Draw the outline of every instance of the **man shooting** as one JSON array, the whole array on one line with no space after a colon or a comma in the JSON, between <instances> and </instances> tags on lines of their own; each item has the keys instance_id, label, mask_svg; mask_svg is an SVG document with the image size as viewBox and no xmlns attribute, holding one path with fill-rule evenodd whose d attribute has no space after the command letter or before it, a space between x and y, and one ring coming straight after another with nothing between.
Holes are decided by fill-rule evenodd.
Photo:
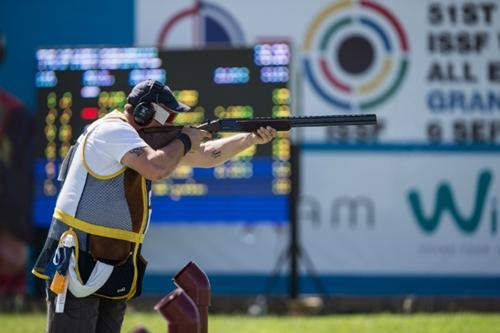
<instances>
[{"instance_id":1,"label":"man shooting","mask_svg":"<svg viewBox=\"0 0 500 333\"><path fill-rule=\"evenodd\" d=\"M163 126L172 126L176 113L189 111L188 107L177 101L168 87L156 81L149 80L140 83L134 87L128 97L124 112L115 111L89 125L70 150L62 164L59 178L64 182L59 194L45 245L33 269L35 275L47 281L48 332L70 332L76 328L81 332L119 332L122 324L127 301L139 295L146 264L141 255L141 245L149 222L151 181L167 178L179 164L197 167L212 167L225 162L252 145L269 143L277 133L274 129L261 127L254 132L236 134L226 138L211 140L211 133L192 127L183 127L168 144L157 149L152 148L138 133L142 129ZM59 276L66 276L68 282L59 283Z\"/></svg>"}]
</instances>

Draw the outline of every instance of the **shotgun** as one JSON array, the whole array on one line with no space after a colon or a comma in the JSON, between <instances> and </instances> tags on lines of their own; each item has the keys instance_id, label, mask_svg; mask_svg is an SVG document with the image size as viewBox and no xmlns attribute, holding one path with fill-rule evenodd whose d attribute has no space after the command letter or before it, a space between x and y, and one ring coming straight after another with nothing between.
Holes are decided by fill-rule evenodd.
<instances>
[{"instance_id":1,"label":"shotgun","mask_svg":"<svg viewBox=\"0 0 500 333\"><path fill-rule=\"evenodd\" d=\"M212 120L195 127L207 131L213 134L219 132L252 132L257 130L257 128L270 126L278 131L288 131L292 128L297 127L318 127L333 126L356 125L377 125L377 119L375 114L368 114L364 115L343 115L321 116L291 117L259 117L251 119L245 118L228 118ZM176 138L177 134L182 131L183 126L166 126L162 127L152 127L142 128L138 131L140 136L154 149L158 149L165 146Z\"/></svg>"}]
</instances>

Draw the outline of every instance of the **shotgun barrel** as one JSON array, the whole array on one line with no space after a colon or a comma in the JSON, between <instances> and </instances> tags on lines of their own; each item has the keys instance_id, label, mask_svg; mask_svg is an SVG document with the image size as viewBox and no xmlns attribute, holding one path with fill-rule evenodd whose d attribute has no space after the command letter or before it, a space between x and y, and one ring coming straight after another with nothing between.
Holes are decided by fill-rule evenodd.
<instances>
[{"instance_id":1,"label":"shotgun barrel","mask_svg":"<svg viewBox=\"0 0 500 333\"><path fill-rule=\"evenodd\" d=\"M317 127L334 126L357 125L376 125L377 119L375 114L366 114L364 115L343 115L321 116L289 117L259 117L251 119L243 118L229 118L213 120L202 124L196 127L213 133L220 132L252 132L261 127L271 126L278 131L288 131L294 127Z\"/></svg>"}]
</instances>

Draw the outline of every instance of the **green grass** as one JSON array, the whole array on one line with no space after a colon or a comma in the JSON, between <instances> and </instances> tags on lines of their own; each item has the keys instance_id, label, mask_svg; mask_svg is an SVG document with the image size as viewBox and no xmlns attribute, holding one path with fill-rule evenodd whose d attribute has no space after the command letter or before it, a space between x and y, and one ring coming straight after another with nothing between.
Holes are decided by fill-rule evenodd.
<instances>
[{"instance_id":1,"label":"green grass","mask_svg":"<svg viewBox=\"0 0 500 333\"><path fill-rule=\"evenodd\" d=\"M223 315L209 316L209 333L216 333L357 333L486 333L500 332L500 314L456 313L458 314L416 314L410 315L394 314L338 315L303 317L254 317ZM0 332L19 333L34 333L45 332L45 314L0 314ZM143 325L152 333L167 333L167 324L157 313L147 313L129 312L126 317L122 331L124 333L130 333L135 326Z\"/></svg>"}]
</instances>

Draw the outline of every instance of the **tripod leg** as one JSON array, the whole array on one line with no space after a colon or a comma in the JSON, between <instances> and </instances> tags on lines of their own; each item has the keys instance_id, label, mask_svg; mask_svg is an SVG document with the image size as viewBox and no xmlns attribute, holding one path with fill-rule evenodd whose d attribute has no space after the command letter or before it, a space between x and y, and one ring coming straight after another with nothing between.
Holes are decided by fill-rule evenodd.
<instances>
[{"instance_id":1,"label":"tripod leg","mask_svg":"<svg viewBox=\"0 0 500 333\"><path fill-rule=\"evenodd\" d=\"M303 258L304 265L309 276L312 279L317 291L322 295L326 295L327 294L327 290L321 279L317 274L314 267L313 263L311 259L307 253L302 247L298 251L299 258Z\"/></svg>"},{"instance_id":2,"label":"tripod leg","mask_svg":"<svg viewBox=\"0 0 500 333\"><path fill-rule=\"evenodd\" d=\"M277 280L282 267L289 254L290 251L289 246L282 251L277 260L274 268L272 272L271 276L268 280L264 289L264 295L269 295L276 281Z\"/></svg>"}]
</instances>

